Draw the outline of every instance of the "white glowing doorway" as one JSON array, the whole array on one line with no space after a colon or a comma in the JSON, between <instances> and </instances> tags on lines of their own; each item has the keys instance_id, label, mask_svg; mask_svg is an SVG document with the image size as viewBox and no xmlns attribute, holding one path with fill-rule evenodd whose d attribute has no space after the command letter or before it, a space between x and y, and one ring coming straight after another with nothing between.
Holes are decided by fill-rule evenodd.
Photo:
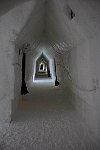
<instances>
[{"instance_id":1,"label":"white glowing doorway","mask_svg":"<svg viewBox=\"0 0 100 150\"><path fill-rule=\"evenodd\" d=\"M34 66L33 81L33 83L54 83L55 81L55 80L54 65L53 60L46 55L47 54L41 53L41 55L37 55L39 56L35 59Z\"/></svg>"}]
</instances>

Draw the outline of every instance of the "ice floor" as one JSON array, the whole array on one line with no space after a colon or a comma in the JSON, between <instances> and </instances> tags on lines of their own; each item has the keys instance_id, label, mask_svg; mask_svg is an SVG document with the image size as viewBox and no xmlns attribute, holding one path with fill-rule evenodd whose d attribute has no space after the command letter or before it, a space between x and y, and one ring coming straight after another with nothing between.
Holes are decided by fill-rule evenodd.
<instances>
[{"instance_id":1,"label":"ice floor","mask_svg":"<svg viewBox=\"0 0 100 150\"><path fill-rule=\"evenodd\" d=\"M23 96L23 99L20 101L20 105L15 117L11 124L9 125L0 126L0 150L100 150L100 145L99 141L95 138L93 134L88 128L85 123L84 116L82 110L82 105L86 104L82 102L83 101L73 94L68 90L64 91L63 89L56 87L56 88L51 85L49 88L47 86L43 87L41 86L32 87L29 89L30 93L26 96Z\"/></svg>"}]
</instances>

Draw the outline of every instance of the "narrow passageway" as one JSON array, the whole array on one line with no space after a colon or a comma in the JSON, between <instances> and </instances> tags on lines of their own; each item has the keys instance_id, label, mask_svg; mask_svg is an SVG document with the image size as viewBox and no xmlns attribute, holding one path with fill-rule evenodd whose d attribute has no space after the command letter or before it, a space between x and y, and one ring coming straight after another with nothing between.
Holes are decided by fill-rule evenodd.
<instances>
[{"instance_id":1,"label":"narrow passageway","mask_svg":"<svg viewBox=\"0 0 100 150\"><path fill-rule=\"evenodd\" d=\"M0 150L100 150L100 66L100 18L100 0L22 0L0 0Z\"/></svg>"},{"instance_id":2,"label":"narrow passageway","mask_svg":"<svg viewBox=\"0 0 100 150\"><path fill-rule=\"evenodd\" d=\"M20 103L18 111L12 123L8 126L5 125L5 130L3 127L3 130L1 134L0 143L2 143L1 148L1 149L8 150L14 150L12 149L21 150L99 150L100 146L98 141L94 136L87 126L86 126L82 112L82 100L81 100L76 96L68 89L65 92L64 89L60 87L56 87L51 84L52 85L47 85L43 86L43 84L39 85L37 83L35 86L31 86L29 90L29 94L23 97Z\"/></svg>"}]
</instances>

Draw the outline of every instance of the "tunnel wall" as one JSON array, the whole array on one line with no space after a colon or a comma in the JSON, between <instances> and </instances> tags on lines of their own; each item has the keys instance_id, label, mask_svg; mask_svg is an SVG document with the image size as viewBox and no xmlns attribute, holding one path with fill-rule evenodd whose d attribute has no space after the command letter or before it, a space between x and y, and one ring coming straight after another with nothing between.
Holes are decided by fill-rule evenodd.
<instances>
[{"instance_id":1,"label":"tunnel wall","mask_svg":"<svg viewBox=\"0 0 100 150\"><path fill-rule=\"evenodd\" d=\"M32 3L25 3L18 6L15 8L10 8L12 9L6 12L3 12L2 16L0 16L0 123L3 123L11 121L12 115L15 110L14 110L17 103L17 101L19 97L19 91L20 87L19 75L18 71L19 69L21 73L20 63L19 65L18 59L20 58L15 58L18 56L18 52L19 51L15 52L16 49L15 44L16 37L18 33L19 33L28 17L31 11L32 5ZM16 82L15 84L15 80L16 78ZM23 10L27 9L26 10L26 11ZM19 87L18 85L19 83Z\"/></svg>"},{"instance_id":2,"label":"tunnel wall","mask_svg":"<svg viewBox=\"0 0 100 150\"><path fill-rule=\"evenodd\" d=\"M93 88L94 86L96 90L93 92L92 91L93 100L93 104L96 115L96 121L98 126L97 127L96 129L95 127L95 131L99 138L100 138L100 36L98 36L93 38L89 41L90 45L91 55L90 54L91 58L91 69L92 73L91 74L92 80L91 80Z\"/></svg>"},{"instance_id":3,"label":"tunnel wall","mask_svg":"<svg viewBox=\"0 0 100 150\"><path fill-rule=\"evenodd\" d=\"M69 70L71 78L72 79L68 79L67 75L66 73L67 80L65 81L67 86L77 95L81 98L81 102L83 106L82 111L84 120L86 123L91 129L91 130L95 132L96 127L97 129L96 112L94 108L93 97L92 93L94 93L91 91L93 88L91 81L91 77L90 60L89 47L88 43L84 41L84 43L80 43L80 45L79 45L73 49L71 51L69 55L69 62L64 66L69 66ZM76 104L78 110L79 109L81 108L78 108L78 103L77 105Z\"/></svg>"},{"instance_id":4,"label":"tunnel wall","mask_svg":"<svg viewBox=\"0 0 100 150\"><path fill-rule=\"evenodd\" d=\"M100 120L99 118L100 112L99 108L100 104L100 95L99 90L100 90L98 87L99 87L99 69L98 64L100 63L99 60L99 55L100 57L99 50L99 39L92 39L92 40L81 43L71 50L68 56L68 57L64 55L64 59L65 67L69 66L69 70L71 77L71 82L68 76L66 71L65 75L66 74L65 84L77 95L81 98L83 105L82 111L83 113L83 117L86 123L95 134L98 137L100 137L99 133L100 129ZM95 90L95 88L97 88L99 89ZM77 109L79 109L78 107Z\"/></svg>"},{"instance_id":5,"label":"tunnel wall","mask_svg":"<svg viewBox=\"0 0 100 150\"><path fill-rule=\"evenodd\" d=\"M87 43L83 42L84 43L81 43L76 47L71 50L70 57L70 62L69 66L72 79L72 88L74 92L78 94L81 98L85 100L87 103L92 104L92 101L91 92L88 92L92 89L91 82L91 77L90 62L89 47Z\"/></svg>"},{"instance_id":6,"label":"tunnel wall","mask_svg":"<svg viewBox=\"0 0 100 150\"><path fill-rule=\"evenodd\" d=\"M69 86L73 91L74 92L82 98L87 104L85 108L84 107L83 112L86 122L95 134L97 136L100 138L100 108L100 88L99 90L100 82L100 71L99 67L100 61L100 50L99 52L100 44L100 28L99 30L100 19L98 19L100 15L100 1L88 0L82 1L84 0L75 0L73 3L73 0L67 0L66 2L66 6L68 6L72 9L75 14L75 16L72 22L73 23L75 22L77 27L80 28L80 32L81 30L83 37L84 35L85 42L83 39L83 45L82 42L74 48L73 49L73 53L71 53L71 56L70 61L71 61L70 65L72 66L71 69L73 80L79 85L83 88L93 89L97 89L90 92L84 92L72 86L70 85L72 85L67 79L67 82ZM75 49L75 54L74 52Z\"/></svg>"}]
</instances>

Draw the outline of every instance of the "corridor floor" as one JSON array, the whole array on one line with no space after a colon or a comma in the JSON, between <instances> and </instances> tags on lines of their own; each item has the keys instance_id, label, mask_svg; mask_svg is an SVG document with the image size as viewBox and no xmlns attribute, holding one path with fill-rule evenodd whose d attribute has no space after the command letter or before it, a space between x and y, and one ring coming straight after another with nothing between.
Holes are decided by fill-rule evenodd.
<instances>
[{"instance_id":1,"label":"corridor floor","mask_svg":"<svg viewBox=\"0 0 100 150\"><path fill-rule=\"evenodd\" d=\"M100 150L100 144L93 134L88 128L85 123L84 115L83 115L82 111L82 107L83 103L78 97L73 94L68 90L65 91L59 87L53 87L52 85L48 88L47 86L43 87L42 86L38 87L31 87L29 90L29 94L25 96L23 96L22 100L20 102L19 108L14 119L10 125L6 125L0 126L0 150Z\"/></svg>"}]
</instances>

